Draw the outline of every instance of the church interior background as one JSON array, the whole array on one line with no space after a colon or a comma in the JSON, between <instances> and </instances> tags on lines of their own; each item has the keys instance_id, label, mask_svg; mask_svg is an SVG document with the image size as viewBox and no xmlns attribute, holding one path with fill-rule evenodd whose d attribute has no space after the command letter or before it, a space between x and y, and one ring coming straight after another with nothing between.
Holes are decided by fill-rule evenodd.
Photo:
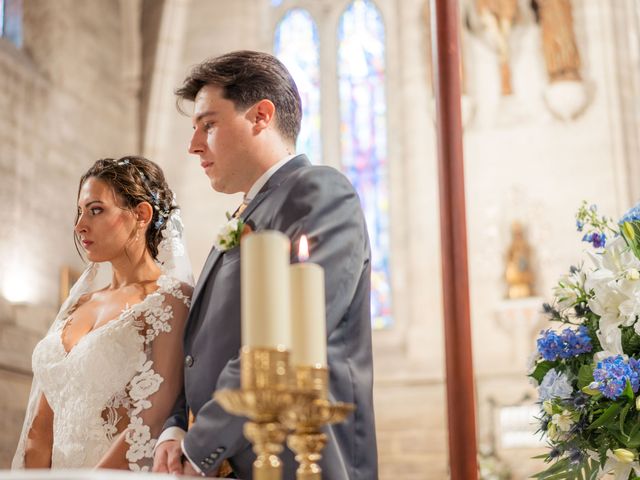
<instances>
[{"instance_id":1,"label":"church interior background","mask_svg":"<svg viewBox=\"0 0 640 480\"><path fill-rule=\"evenodd\" d=\"M172 92L193 63L230 50L251 49L273 52L286 63L300 87L306 117L298 147L315 162L341 169L357 187L366 213L374 250L373 293L376 415L381 479L447 479L447 435L442 313L438 188L429 1L419 0L0 0L0 413L0 469L9 467L30 386L31 351L56 314L62 285L84 266L73 245L72 232L78 177L95 159L140 153L162 165L182 207L194 272L199 272L226 211L232 210L240 199L213 193L196 160L185 152L191 129L189 119L177 113ZM479 450L485 478L523 479L542 467L534 457L545 445L535 432L536 392L527 380L527 360L545 320L540 312L557 279L587 248L575 230L574 213L584 199L615 219L640 198L640 4L635 0L461 0L464 146L474 369ZM509 296L508 271L521 254L527 263L525 292Z\"/></svg>"}]
</instances>

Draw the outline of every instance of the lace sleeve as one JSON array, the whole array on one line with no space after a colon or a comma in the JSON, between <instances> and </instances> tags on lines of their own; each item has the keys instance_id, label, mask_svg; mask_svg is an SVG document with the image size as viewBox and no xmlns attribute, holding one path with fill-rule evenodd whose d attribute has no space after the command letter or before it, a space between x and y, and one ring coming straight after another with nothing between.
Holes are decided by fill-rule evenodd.
<instances>
[{"instance_id":1,"label":"lace sleeve","mask_svg":"<svg viewBox=\"0 0 640 480\"><path fill-rule=\"evenodd\" d=\"M170 414L176 399L181 391L183 382L183 334L192 291L191 287L168 277L161 277L158 282L160 287L153 302L138 314L137 320L140 331L144 338L144 348L138 359L137 372L127 387L129 424L124 434L125 441L128 445L126 457L130 470L139 471L150 471L153 461L153 450L165 420Z\"/></svg>"}]
</instances>

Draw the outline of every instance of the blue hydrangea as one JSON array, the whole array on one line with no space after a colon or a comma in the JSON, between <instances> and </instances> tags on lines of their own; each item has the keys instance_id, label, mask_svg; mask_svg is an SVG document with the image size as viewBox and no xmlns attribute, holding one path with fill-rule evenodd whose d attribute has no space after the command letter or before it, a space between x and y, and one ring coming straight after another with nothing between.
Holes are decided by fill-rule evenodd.
<instances>
[{"instance_id":1,"label":"blue hydrangea","mask_svg":"<svg viewBox=\"0 0 640 480\"><path fill-rule=\"evenodd\" d=\"M581 232L583 230L584 226L584 222L583 222L580 220L576 220L576 227L579 232Z\"/></svg>"},{"instance_id":2,"label":"blue hydrangea","mask_svg":"<svg viewBox=\"0 0 640 480\"><path fill-rule=\"evenodd\" d=\"M537 341L537 347L539 352L544 359L550 361L556 360L560 355L563 346L561 336L556 332L552 330L549 330L541 332L542 336Z\"/></svg>"},{"instance_id":3,"label":"blue hydrangea","mask_svg":"<svg viewBox=\"0 0 640 480\"><path fill-rule=\"evenodd\" d=\"M561 354L561 358L568 358L585 353L591 352L592 348L591 339L589 335L588 330L585 326L581 326L575 331L568 328L563 331L562 336L565 346L566 357Z\"/></svg>"},{"instance_id":4,"label":"blue hydrangea","mask_svg":"<svg viewBox=\"0 0 640 480\"><path fill-rule=\"evenodd\" d=\"M640 363L631 357L627 362L621 354L616 356L607 358L598 363L596 368L593 373L595 382L590 385L590 388L594 388L598 390L606 397L610 399L615 399L619 397L625 389L628 381L630 384L633 392L636 393L640 387L640 377L639 373L640 367Z\"/></svg>"},{"instance_id":5,"label":"blue hydrangea","mask_svg":"<svg viewBox=\"0 0 640 480\"><path fill-rule=\"evenodd\" d=\"M621 224L625 222L629 222L640 221L640 203L632 208L622 216L618 223Z\"/></svg>"},{"instance_id":6,"label":"blue hydrangea","mask_svg":"<svg viewBox=\"0 0 640 480\"><path fill-rule=\"evenodd\" d=\"M598 232L593 232L584 235L581 240L592 244L594 248L603 248L606 244L606 234Z\"/></svg>"},{"instance_id":7,"label":"blue hydrangea","mask_svg":"<svg viewBox=\"0 0 640 480\"><path fill-rule=\"evenodd\" d=\"M591 339L585 326L580 326L576 331L569 328L564 329L561 333L551 330L542 331L541 336L537 341L537 347L539 352L544 359L548 361L554 361L559 358L563 359L567 359L581 354L590 352L592 349Z\"/></svg>"}]
</instances>

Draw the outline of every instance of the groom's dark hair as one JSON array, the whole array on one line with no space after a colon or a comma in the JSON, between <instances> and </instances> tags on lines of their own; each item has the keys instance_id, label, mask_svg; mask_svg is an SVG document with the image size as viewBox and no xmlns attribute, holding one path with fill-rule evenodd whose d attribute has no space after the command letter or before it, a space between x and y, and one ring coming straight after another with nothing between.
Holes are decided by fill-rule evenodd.
<instances>
[{"instance_id":1,"label":"groom's dark hair","mask_svg":"<svg viewBox=\"0 0 640 480\"><path fill-rule=\"evenodd\" d=\"M300 130L302 112L300 96L296 85L288 70L276 57L268 53L244 50L232 52L206 60L192 68L182 85L174 92L178 97L178 109L184 113L179 100L193 101L204 86L211 85L222 87L223 97L233 102L237 110L248 108L262 99L269 99L276 107L275 121L278 129L284 138L295 144Z\"/></svg>"}]
</instances>

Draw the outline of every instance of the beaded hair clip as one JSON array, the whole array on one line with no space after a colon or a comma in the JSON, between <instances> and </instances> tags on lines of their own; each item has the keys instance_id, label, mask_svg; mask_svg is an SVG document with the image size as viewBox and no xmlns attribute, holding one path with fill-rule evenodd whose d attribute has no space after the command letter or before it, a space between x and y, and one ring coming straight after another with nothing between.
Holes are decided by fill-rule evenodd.
<instances>
[{"instance_id":1,"label":"beaded hair clip","mask_svg":"<svg viewBox=\"0 0 640 480\"><path fill-rule=\"evenodd\" d=\"M150 195L152 200L150 203L152 203L154 208L158 213L158 219L154 223L154 227L157 231L165 224L167 219L170 215L170 209L161 205L160 196L157 190L153 190L145 174L139 170L134 165L134 168L138 173L147 191ZM131 164L128 158L123 160L116 160L115 163L119 166Z\"/></svg>"}]
</instances>

